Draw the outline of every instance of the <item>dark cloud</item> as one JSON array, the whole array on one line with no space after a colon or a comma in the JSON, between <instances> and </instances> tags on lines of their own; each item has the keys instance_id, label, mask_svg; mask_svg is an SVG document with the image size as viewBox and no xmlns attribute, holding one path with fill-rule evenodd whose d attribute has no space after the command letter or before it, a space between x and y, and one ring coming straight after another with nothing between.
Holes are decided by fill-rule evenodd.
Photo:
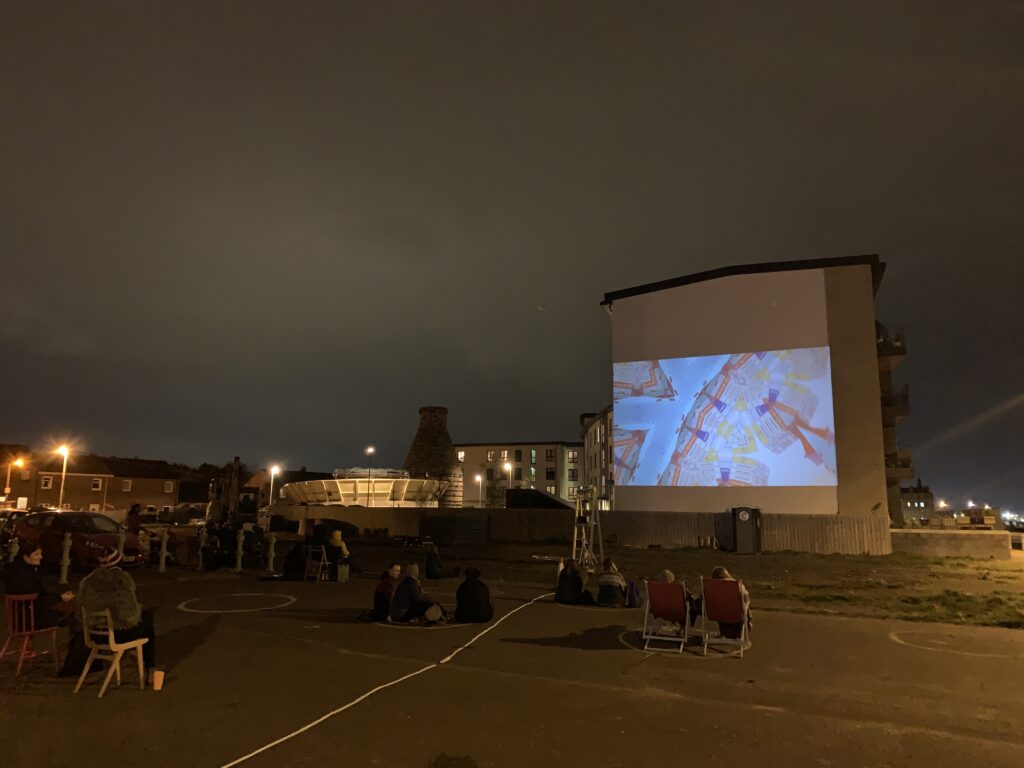
<instances>
[{"instance_id":1,"label":"dark cloud","mask_svg":"<svg viewBox=\"0 0 1024 768\"><path fill-rule=\"evenodd\" d=\"M274 459L326 468L360 460L362 445L375 441L389 464L402 461L421 403L447 403L457 440L574 437L578 411L597 409L609 400L609 320L596 305L604 292L729 263L878 252L890 263L878 306L882 319L907 331L914 414L902 434L909 445L934 440L1017 394L1024 369L1018 350L1021 228L1024 9L1017 3L788 4L548 3L90 3L88 8L2 3L0 82L8 108L0 127L0 248L4 265L0 333L5 352L7 440L74 431L96 450L189 460ZM921 455L921 473L943 494L962 497L982 487L993 503L1020 505L1023 411L1011 408Z\"/></svg>"}]
</instances>

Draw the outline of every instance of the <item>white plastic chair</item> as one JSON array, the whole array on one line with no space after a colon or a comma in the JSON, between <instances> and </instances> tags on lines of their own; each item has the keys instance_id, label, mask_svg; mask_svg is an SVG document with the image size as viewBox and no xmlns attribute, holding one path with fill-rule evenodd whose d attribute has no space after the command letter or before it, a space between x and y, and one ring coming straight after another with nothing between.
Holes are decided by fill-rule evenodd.
<instances>
[{"instance_id":1,"label":"white plastic chair","mask_svg":"<svg viewBox=\"0 0 1024 768\"><path fill-rule=\"evenodd\" d=\"M145 673L142 652L142 646L148 642L148 638L140 638L119 644L115 637L110 609L88 615L83 607L82 612L83 633L86 646L90 649L90 655L76 686L74 692L77 693L85 681L94 660L109 661L110 667L99 691L98 698L103 697L112 677L116 675L117 687L121 684L120 660L126 651L135 648L140 690L145 690Z\"/></svg>"}]
</instances>

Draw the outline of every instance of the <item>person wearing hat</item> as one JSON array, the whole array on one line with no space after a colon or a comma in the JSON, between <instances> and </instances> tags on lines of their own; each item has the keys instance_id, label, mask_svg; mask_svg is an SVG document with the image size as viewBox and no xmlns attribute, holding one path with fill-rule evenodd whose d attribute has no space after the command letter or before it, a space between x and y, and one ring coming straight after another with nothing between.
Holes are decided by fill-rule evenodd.
<instances>
[{"instance_id":1,"label":"person wearing hat","mask_svg":"<svg viewBox=\"0 0 1024 768\"><path fill-rule=\"evenodd\" d=\"M420 585L420 572L418 563L412 563L407 566L405 578L396 587L390 605L390 617L392 621L405 623L422 619L432 623L443 619L443 609L424 595Z\"/></svg>"},{"instance_id":2,"label":"person wearing hat","mask_svg":"<svg viewBox=\"0 0 1024 768\"><path fill-rule=\"evenodd\" d=\"M486 584L480 580L481 574L480 570L470 565L465 571L465 581L457 588L456 599L457 604L455 616L459 622L480 623L485 623L490 621L493 617L494 610L490 600L489 590Z\"/></svg>"},{"instance_id":3,"label":"person wearing hat","mask_svg":"<svg viewBox=\"0 0 1024 768\"><path fill-rule=\"evenodd\" d=\"M116 548L106 547L99 553L98 566L81 581L78 596L78 604L89 614L110 610L116 641L123 642L147 637L148 642L142 646L144 665L151 670L155 665L155 635L152 612L141 608L136 596L135 583L129 574L117 567L121 560L121 555Z\"/></svg>"}]
</instances>

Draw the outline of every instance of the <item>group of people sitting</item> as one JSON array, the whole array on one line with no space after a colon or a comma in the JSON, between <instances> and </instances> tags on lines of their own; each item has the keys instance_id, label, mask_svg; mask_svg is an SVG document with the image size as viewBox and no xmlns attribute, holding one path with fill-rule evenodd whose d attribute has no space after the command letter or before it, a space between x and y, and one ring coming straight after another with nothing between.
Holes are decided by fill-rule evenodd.
<instances>
[{"instance_id":1,"label":"group of people sitting","mask_svg":"<svg viewBox=\"0 0 1024 768\"><path fill-rule=\"evenodd\" d=\"M403 578L401 565L395 561L383 574L374 592L374 606L367 615L368 620L407 623L439 624L448 621L447 613L441 604L425 595L420 584L420 569L417 563L408 564ZM460 622L473 623L485 623L491 620L494 612L487 585L481 580L481 570L471 566L465 569L465 579L457 589L455 619ZM429 559L426 567L431 568Z\"/></svg>"},{"instance_id":2,"label":"group of people sitting","mask_svg":"<svg viewBox=\"0 0 1024 768\"><path fill-rule=\"evenodd\" d=\"M636 607L639 602L639 591L635 584L626 580L610 557L603 560L602 569L597 576L597 597L585 587L586 575L580 571L575 562L571 560L559 571L555 594L555 602L571 605L596 605L604 607Z\"/></svg>"},{"instance_id":3,"label":"group of people sitting","mask_svg":"<svg viewBox=\"0 0 1024 768\"><path fill-rule=\"evenodd\" d=\"M96 568L81 581L77 595L68 590L51 590L41 571L44 550L37 544L28 544L10 567L5 578L5 588L8 595L35 595L33 606L35 629L69 625L71 634L67 655L60 674L64 676L80 674L90 654L84 642L83 629L76 621L84 610L87 617L109 610L116 640L122 642L143 638L149 640L142 648L145 668L151 671L155 668L155 632L152 612L141 607L136 595L134 581L130 574L117 567L123 558L117 548L107 547L99 553Z\"/></svg>"},{"instance_id":4,"label":"group of people sitting","mask_svg":"<svg viewBox=\"0 0 1024 768\"><path fill-rule=\"evenodd\" d=\"M689 615L690 624L694 625L703 612L702 595L685 590L685 599ZM719 630L723 637L734 639L739 639L742 635L743 624L735 624L719 622ZM747 630L748 636L753 625L749 608L750 602L749 593L742 581L739 585L740 598L747 618ZM724 566L717 566L712 571L710 578L728 581L737 581ZM676 579L673 572L666 569L661 572L660 581L664 583L675 583Z\"/></svg>"}]
</instances>

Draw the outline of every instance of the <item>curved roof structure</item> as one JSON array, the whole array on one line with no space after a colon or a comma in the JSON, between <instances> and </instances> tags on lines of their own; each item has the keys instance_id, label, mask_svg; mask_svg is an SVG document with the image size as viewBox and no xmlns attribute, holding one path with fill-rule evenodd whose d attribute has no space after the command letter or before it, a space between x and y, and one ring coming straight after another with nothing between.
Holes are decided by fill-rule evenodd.
<instances>
[{"instance_id":1,"label":"curved roof structure","mask_svg":"<svg viewBox=\"0 0 1024 768\"><path fill-rule=\"evenodd\" d=\"M334 478L285 484L281 490L291 504L335 505L385 507L437 507L437 499L441 487L438 480L418 478L366 476L360 477Z\"/></svg>"}]
</instances>

